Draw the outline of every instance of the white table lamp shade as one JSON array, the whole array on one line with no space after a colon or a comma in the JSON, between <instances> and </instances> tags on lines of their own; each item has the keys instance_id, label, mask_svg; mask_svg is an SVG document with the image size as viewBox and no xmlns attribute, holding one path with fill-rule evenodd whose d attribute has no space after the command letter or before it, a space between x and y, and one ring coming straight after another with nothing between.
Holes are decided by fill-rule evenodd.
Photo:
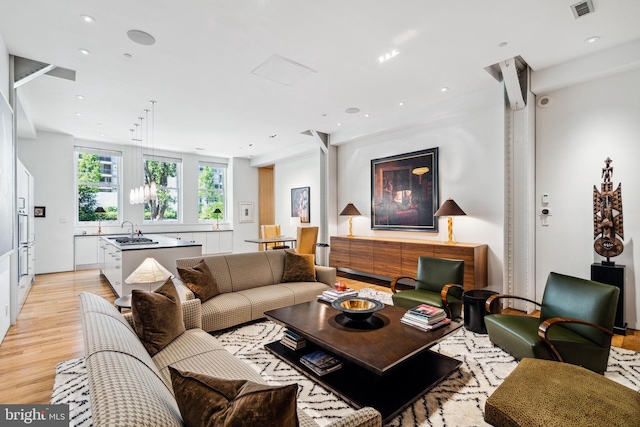
<instances>
[{"instance_id":1,"label":"white table lamp shade","mask_svg":"<svg viewBox=\"0 0 640 427\"><path fill-rule=\"evenodd\" d=\"M129 284L152 283L166 280L167 278L174 277L172 273L165 268L153 258L150 257L145 259L145 261L125 279L125 283Z\"/></svg>"}]
</instances>

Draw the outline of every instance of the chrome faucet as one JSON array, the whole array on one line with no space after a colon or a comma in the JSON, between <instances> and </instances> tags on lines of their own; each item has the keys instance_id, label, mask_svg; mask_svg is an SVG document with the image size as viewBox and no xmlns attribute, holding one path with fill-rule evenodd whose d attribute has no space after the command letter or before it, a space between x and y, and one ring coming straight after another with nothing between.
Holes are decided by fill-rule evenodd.
<instances>
[{"instance_id":1,"label":"chrome faucet","mask_svg":"<svg viewBox=\"0 0 640 427\"><path fill-rule=\"evenodd\" d=\"M130 221L126 220L128 221L123 221L121 225L121 228L124 228L125 223L127 223L131 224L130 235L131 239L135 238L134 237L134 224ZM129 230L128 231L129 233Z\"/></svg>"}]
</instances>

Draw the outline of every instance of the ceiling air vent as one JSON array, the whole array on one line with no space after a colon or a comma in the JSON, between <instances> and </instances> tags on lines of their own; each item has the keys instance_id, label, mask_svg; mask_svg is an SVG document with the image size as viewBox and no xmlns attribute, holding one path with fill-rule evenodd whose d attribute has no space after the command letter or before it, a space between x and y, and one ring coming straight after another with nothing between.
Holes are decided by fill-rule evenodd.
<instances>
[{"instance_id":1,"label":"ceiling air vent","mask_svg":"<svg viewBox=\"0 0 640 427\"><path fill-rule=\"evenodd\" d=\"M575 19L577 19L583 16L594 12L594 8L593 5L592 0L587 0L575 4L570 7Z\"/></svg>"}]
</instances>

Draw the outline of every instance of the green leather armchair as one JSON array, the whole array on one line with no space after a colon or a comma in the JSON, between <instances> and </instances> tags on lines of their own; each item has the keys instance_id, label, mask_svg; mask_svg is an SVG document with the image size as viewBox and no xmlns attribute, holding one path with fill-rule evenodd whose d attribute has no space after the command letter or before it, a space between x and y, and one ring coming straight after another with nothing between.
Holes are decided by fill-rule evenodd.
<instances>
[{"instance_id":1,"label":"green leather armchair","mask_svg":"<svg viewBox=\"0 0 640 427\"><path fill-rule=\"evenodd\" d=\"M418 259L417 278L405 276L397 277L391 282L392 298L394 306L410 309L420 304L426 304L445 309L448 318L454 319L461 316L464 273L464 261L423 256ZM415 289L398 292L396 286L400 279L409 279L415 281Z\"/></svg>"},{"instance_id":2,"label":"green leather armchair","mask_svg":"<svg viewBox=\"0 0 640 427\"><path fill-rule=\"evenodd\" d=\"M606 371L619 293L618 287L551 272L548 277L541 305L528 299L511 295L494 295L486 300L486 309L490 314L484 318L490 340L519 360L526 357L553 360L582 366L595 372L602 372ZM540 306L540 318L534 317L493 313L499 311L498 300L502 298L511 298L528 301Z\"/></svg>"}]
</instances>

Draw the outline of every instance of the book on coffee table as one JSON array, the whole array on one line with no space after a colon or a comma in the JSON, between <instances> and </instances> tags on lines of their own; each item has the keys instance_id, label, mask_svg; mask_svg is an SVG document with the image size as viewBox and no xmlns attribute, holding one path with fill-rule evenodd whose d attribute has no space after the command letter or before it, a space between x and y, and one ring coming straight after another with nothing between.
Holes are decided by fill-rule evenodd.
<instances>
[{"instance_id":1,"label":"book on coffee table","mask_svg":"<svg viewBox=\"0 0 640 427\"><path fill-rule=\"evenodd\" d=\"M444 319L436 323L431 324L424 322L417 321L413 319L403 316L400 321L404 324L417 328L424 331L428 331L440 328L441 327L447 325L451 323L451 319L445 317Z\"/></svg>"},{"instance_id":2,"label":"book on coffee table","mask_svg":"<svg viewBox=\"0 0 640 427\"><path fill-rule=\"evenodd\" d=\"M323 351L318 350L301 357L300 362L307 367L320 376L336 371L342 367L342 361Z\"/></svg>"},{"instance_id":3,"label":"book on coffee table","mask_svg":"<svg viewBox=\"0 0 640 427\"><path fill-rule=\"evenodd\" d=\"M341 297L348 296L357 296L359 291L352 289L348 288L343 291L339 291L335 289L331 289L323 291L322 295L318 295L318 300L324 301L329 303Z\"/></svg>"}]
</instances>

